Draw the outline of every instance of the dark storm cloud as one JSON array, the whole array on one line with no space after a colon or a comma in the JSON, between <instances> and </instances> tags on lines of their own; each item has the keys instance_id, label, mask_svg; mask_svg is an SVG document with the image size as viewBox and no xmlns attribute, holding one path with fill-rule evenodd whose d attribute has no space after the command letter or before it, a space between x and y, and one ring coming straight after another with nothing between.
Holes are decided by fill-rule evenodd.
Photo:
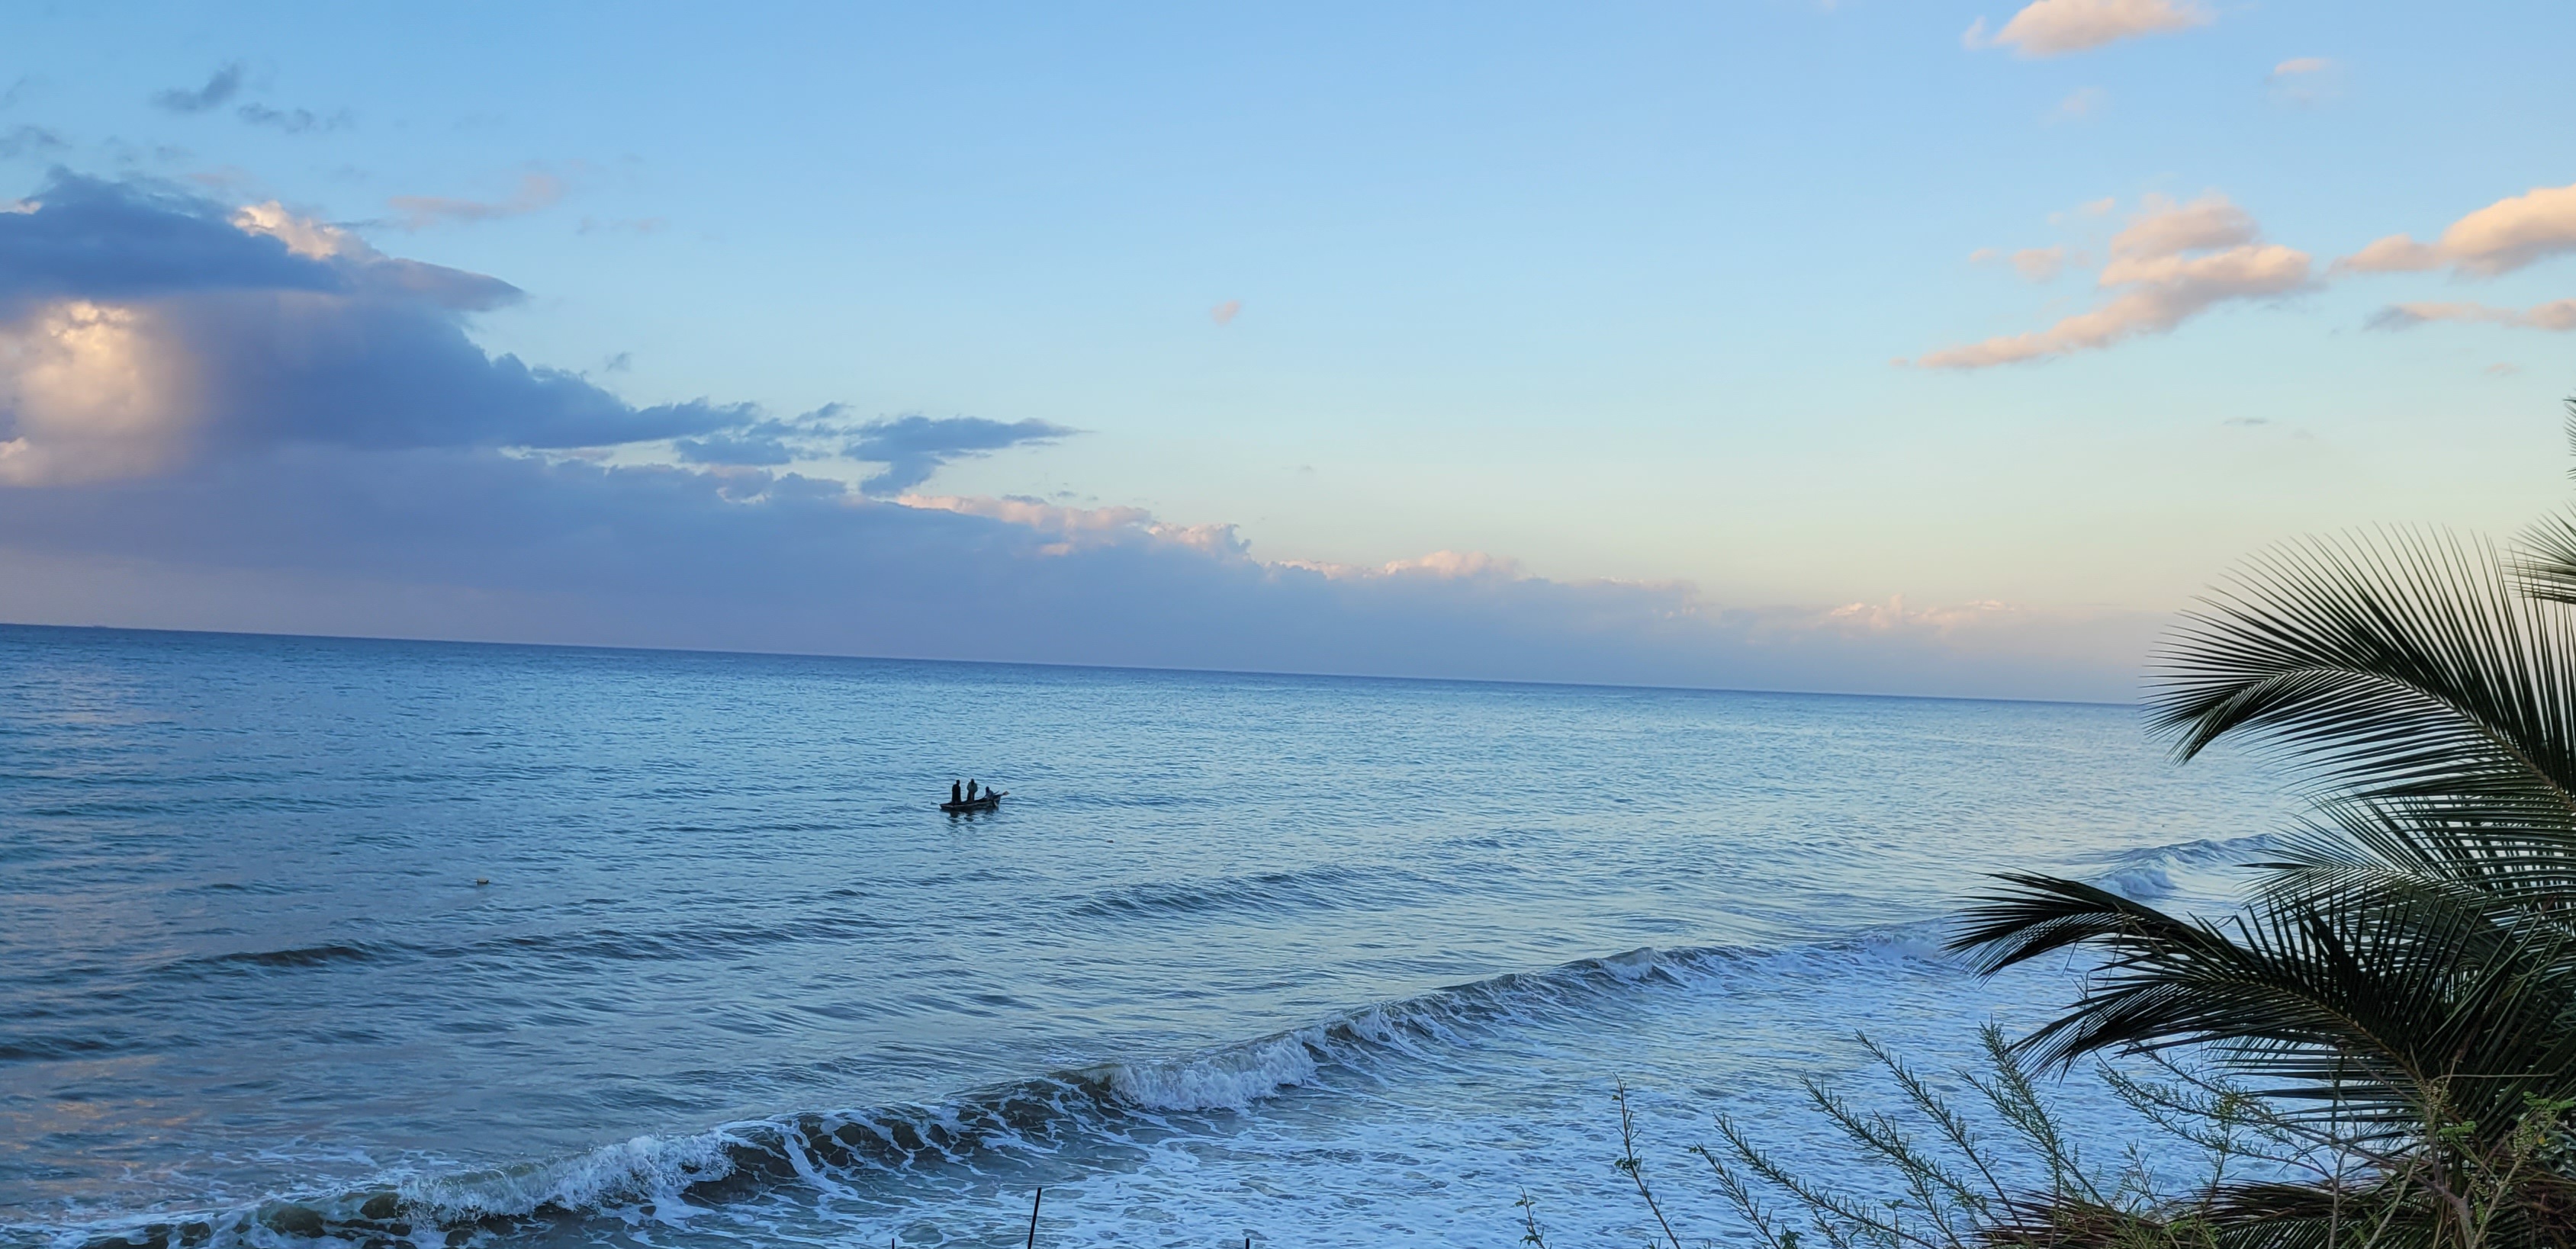
<instances>
[{"instance_id":1,"label":"dark storm cloud","mask_svg":"<svg viewBox=\"0 0 2576 1249\"><path fill-rule=\"evenodd\" d=\"M171 112L185 114L201 113L220 106L237 95L242 85L244 69L240 62L230 62L218 68L203 86L193 89L173 88L154 93L149 100L154 107Z\"/></svg>"},{"instance_id":2,"label":"dark storm cloud","mask_svg":"<svg viewBox=\"0 0 2576 1249\"><path fill-rule=\"evenodd\" d=\"M1009 423L971 417L930 418L918 414L863 425L844 450L853 459L886 464L884 471L864 482L863 489L872 495L895 495L923 482L944 465L955 460L1024 444L1044 444L1082 432L1035 419Z\"/></svg>"}]
</instances>

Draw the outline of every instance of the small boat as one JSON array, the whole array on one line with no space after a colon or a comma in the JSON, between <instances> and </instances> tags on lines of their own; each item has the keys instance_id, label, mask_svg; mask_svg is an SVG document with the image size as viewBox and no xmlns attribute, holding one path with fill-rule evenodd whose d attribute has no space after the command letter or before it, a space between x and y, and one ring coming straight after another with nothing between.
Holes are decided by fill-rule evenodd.
<instances>
[{"instance_id":1,"label":"small boat","mask_svg":"<svg viewBox=\"0 0 2576 1249\"><path fill-rule=\"evenodd\" d=\"M944 802L940 804L940 810L950 814L993 810L997 809L999 801L1008 791L990 790L971 800Z\"/></svg>"}]
</instances>

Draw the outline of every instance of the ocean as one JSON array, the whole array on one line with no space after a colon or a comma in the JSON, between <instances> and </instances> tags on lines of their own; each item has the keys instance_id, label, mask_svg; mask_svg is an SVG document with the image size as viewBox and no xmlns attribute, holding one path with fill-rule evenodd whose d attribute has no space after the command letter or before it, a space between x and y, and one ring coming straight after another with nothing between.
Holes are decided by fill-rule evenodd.
<instances>
[{"instance_id":1,"label":"ocean","mask_svg":"<svg viewBox=\"0 0 2576 1249\"><path fill-rule=\"evenodd\" d=\"M1648 1167L1686 1239L1739 1236L1694 1157L1722 1111L1826 1176L1851 1161L1804 1105L1800 1077L1870 1087L1861 1030L1935 1073L1967 1061L1986 1020L2026 1029L2071 997L2083 968L2058 962L1980 981L1940 949L1951 912L2004 868L2071 874L2172 906L2223 906L2236 869L2294 809L2279 785L2240 757L2171 765L2133 707L1417 681L0 627L0 1246L656 1246L1025 1244L1036 1189L1039 1244L1516 1245L1527 1198L1550 1245L1637 1244L1652 1224L1620 1171L1615 1086L1631 1089ZM2117 1147L2122 1113L2079 1075L2057 1088L2080 1128ZM997 813L949 817L935 807L967 776L1009 791Z\"/></svg>"}]
</instances>

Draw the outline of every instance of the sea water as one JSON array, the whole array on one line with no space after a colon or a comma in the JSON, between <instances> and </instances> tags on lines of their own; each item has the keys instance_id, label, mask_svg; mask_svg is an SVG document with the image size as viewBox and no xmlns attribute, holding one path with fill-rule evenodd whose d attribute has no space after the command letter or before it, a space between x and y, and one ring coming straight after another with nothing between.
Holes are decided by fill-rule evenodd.
<instances>
[{"instance_id":1,"label":"sea water","mask_svg":"<svg viewBox=\"0 0 2576 1249\"><path fill-rule=\"evenodd\" d=\"M1630 1089L1649 1173L1685 1238L1740 1236L1694 1156L1723 1112L1827 1178L1854 1163L1804 1106L1801 1077L1867 1088L1862 1031L1937 1074L1971 1059L1982 1023L2026 1029L2072 998L2082 968L2059 961L1983 981L1942 949L1955 909L2008 868L2075 875L2154 902L2213 905L2291 803L2260 771L2229 757L2172 766L2131 707L1277 676L0 627L0 1243L15 1245L1022 1245L1036 1221L1041 1244L1514 1245L1528 1197L1550 1244L1636 1243L1652 1226L1618 1158L1617 1086ZM2075 1081L2060 1089L2078 1126L2117 1147L2116 1107ZM936 806L962 777L1009 791L998 812L951 818Z\"/></svg>"}]
</instances>

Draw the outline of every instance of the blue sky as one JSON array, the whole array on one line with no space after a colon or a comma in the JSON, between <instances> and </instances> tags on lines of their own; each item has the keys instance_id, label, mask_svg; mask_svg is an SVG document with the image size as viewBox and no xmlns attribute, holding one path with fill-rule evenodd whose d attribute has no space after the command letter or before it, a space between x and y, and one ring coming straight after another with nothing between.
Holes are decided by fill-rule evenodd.
<instances>
[{"instance_id":1,"label":"blue sky","mask_svg":"<svg viewBox=\"0 0 2576 1249\"><path fill-rule=\"evenodd\" d=\"M334 445L393 455L380 433L318 434L323 418L220 439L197 398L184 451L100 454L142 468L1 487L0 558L20 560L3 617L1069 659L1855 687L2117 696L2166 616L2243 554L2298 534L2390 521L2508 532L2564 497L2559 398L2576 389L2576 335L2539 310L2576 293L2576 242L2554 245L2557 201L2510 202L2576 179L2576 89L2557 60L2576 35L2567 7L2055 0L2037 4L1756 1L1665 5L672 7L58 7L18 19L0 61L0 195L43 206L56 172L183 193L208 213L266 204L388 257L501 280L521 297L438 312L482 351L569 373L631 408L754 405L779 427L709 427L695 461L663 439L544 451L564 463L728 473L738 503L768 506L744 473L884 484L892 421L937 442L909 508L1000 527L988 539L1070 595L1016 635L904 619L774 634L742 619L666 636L594 609L615 586L539 567L507 587L367 549L309 552L275 536L186 551L146 533L72 542L64 517L112 495L187 527L240 521L239 499L186 493L212 474ZM1329 566L1338 595L1381 581L1513 582L1475 593L1666 597L1560 618L1471 596L1399 628L1375 601L1321 608L1304 634L1351 631L1348 647L1184 643L1120 604L1133 595L1072 532L1191 551L1271 578ZM2042 331L2131 297L2107 342L2021 362L1943 369L1941 352ZM2452 225L2496 204L2541 240L2504 253L2439 242ZM733 553L782 580L843 575L796 541ZM1519 637L1479 668L1431 662L1462 627ZM1666 637L1675 613L1775 622L1763 636ZM2425 245L2355 267L2336 263L2400 234ZM197 360L208 340L145 336L142 350ZM335 381L352 422L377 400ZM478 433L474 455L533 455ZM281 531L359 525L316 512Z\"/></svg>"}]
</instances>

